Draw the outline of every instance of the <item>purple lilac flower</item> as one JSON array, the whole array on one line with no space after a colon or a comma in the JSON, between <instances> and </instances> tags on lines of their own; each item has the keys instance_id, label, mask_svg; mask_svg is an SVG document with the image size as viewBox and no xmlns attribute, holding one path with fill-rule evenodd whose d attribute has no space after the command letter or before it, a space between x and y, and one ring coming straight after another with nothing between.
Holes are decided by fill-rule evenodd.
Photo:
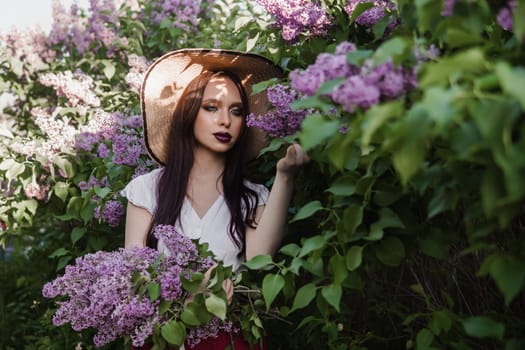
<instances>
[{"instance_id":1,"label":"purple lilac flower","mask_svg":"<svg viewBox=\"0 0 525 350\"><path fill-rule=\"evenodd\" d=\"M104 143L100 143L98 147L97 152L99 158L106 158L110 155L110 151L109 147L105 144Z\"/></svg>"},{"instance_id":2,"label":"purple lilac flower","mask_svg":"<svg viewBox=\"0 0 525 350\"><path fill-rule=\"evenodd\" d=\"M327 82L339 78L343 80L326 96L334 102L342 106L345 111L352 113L358 108L366 109L384 100L394 99L403 95L417 85L415 68L395 67L391 60L376 66L371 59L366 61L361 67L347 61L346 54L355 50L355 46L351 43L345 42L338 45L334 54L323 53L318 56L315 63L302 70L295 70L290 73L291 87L300 93L309 96L316 94L320 86Z\"/></svg>"},{"instance_id":3,"label":"purple lilac flower","mask_svg":"<svg viewBox=\"0 0 525 350\"><path fill-rule=\"evenodd\" d=\"M142 20L148 20L159 25L165 19L169 21L170 25L175 28L179 28L187 32L190 32L195 29L198 23L201 10L201 0L160 0L153 3L153 5L148 9L139 14L139 18Z\"/></svg>"},{"instance_id":4,"label":"purple lilac flower","mask_svg":"<svg viewBox=\"0 0 525 350\"><path fill-rule=\"evenodd\" d=\"M75 331L91 328L96 331L93 340L96 346L102 346L124 336L130 336L133 346L141 347L152 334L154 325L161 325L168 320L159 310L160 300L174 300L171 311L175 313L181 313L188 295L180 281L180 275L186 275L192 271L204 271L210 268L213 263L209 258L200 256L197 248L190 239L180 234L170 225L156 226L154 233L158 238L165 241L170 253L164 256L154 249L136 247L109 252L98 252L77 258L74 265L65 266L65 274L44 285L42 293L45 298L67 297L67 300L58 302L58 308L53 318L53 323L58 326L69 322ZM214 317L209 323L189 331L187 339L189 344L194 345L209 337L216 337L220 331L238 331L230 321L222 321ZM153 283L161 283L161 298L152 302L150 298L138 295L134 292L133 277L136 272Z\"/></svg>"},{"instance_id":5,"label":"purple lilac flower","mask_svg":"<svg viewBox=\"0 0 525 350\"><path fill-rule=\"evenodd\" d=\"M264 131L273 137L283 137L294 134L298 131L303 120L311 111L302 109L293 111L290 104L299 98L297 93L289 87L280 84L276 84L267 89L267 95L269 102L275 107L264 115L256 115L252 113L247 117L247 126L256 127Z\"/></svg>"},{"instance_id":6,"label":"purple lilac flower","mask_svg":"<svg viewBox=\"0 0 525 350\"><path fill-rule=\"evenodd\" d=\"M150 64L150 63L145 57L139 56L135 54L128 55L128 64L130 68L129 73L125 76L125 80L129 87L135 91L135 92L139 92L145 73Z\"/></svg>"},{"instance_id":7,"label":"purple lilac flower","mask_svg":"<svg viewBox=\"0 0 525 350\"><path fill-rule=\"evenodd\" d=\"M256 0L257 3L265 8L268 13L275 17L275 25L283 30L281 34L284 40L291 42L295 41L300 34L304 34L308 37L315 36L325 36L331 23L325 11L318 1L304 0Z\"/></svg>"},{"instance_id":8,"label":"purple lilac flower","mask_svg":"<svg viewBox=\"0 0 525 350\"><path fill-rule=\"evenodd\" d=\"M336 47L335 54L321 53L316 59L315 63L309 66L304 70L296 69L290 73L291 87L299 93L309 96L314 95L321 85L326 82L335 79L352 75L358 73L360 69L359 67L348 63L346 56L347 54L356 50L355 44L348 42L342 42Z\"/></svg>"},{"instance_id":9,"label":"purple lilac flower","mask_svg":"<svg viewBox=\"0 0 525 350\"><path fill-rule=\"evenodd\" d=\"M500 26L505 30L508 31L512 31L513 27L513 11L514 11L518 4L516 0L508 0L507 5L501 8L498 13L497 17L497 21Z\"/></svg>"},{"instance_id":10,"label":"purple lilac flower","mask_svg":"<svg viewBox=\"0 0 525 350\"><path fill-rule=\"evenodd\" d=\"M444 0L444 7L441 13L442 16L444 17L448 17L452 15L454 7L457 1L458 0Z\"/></svg>"},{"instance_id":11,"label":"purple lilac flower","mask_svg":"<svg viewBox=\"0 0 525 350\"><path fill-rule=\"evenodd\" d=\"M107 224L112 227L117 227L120 223L121 219L125 213L125 209L123 205L120 201L115 200L111 200L106 202L103 206L102 213L100 211L100 207L95 208L94 216L96 219L100 219Z\"/></svg>"},{"instance_id":12,"label":"purple lilac flower","mask_svg":"<svg viewBox=\"0 0 525 350\"><path fill-rule=\"evenodd\" d=\"M397 6L393 1L389 0L349 0L347 5L343 8L348 15L352 15L353 11L355 10L356 6L362 3L372 3L373 7L366 10L359 15L356 19L356 23L363 26L371 27L373 26L387 14L385 13L393 12L397 10Z\"/></svg>"},{"instance_id":13,"label":"purple lilac flower","mask_svg":"<svg viewBox=\"0 0 525 350\"><path fill-rule=\"evenodd\" d=\"M43 85L53 87L56 91L58 96L65 96L68 100L68 106L75 107L79 105L84 105L96 107L100 106L101 102L97 95L93 92L94 82L90 76L81 72L72 73L70 70L65 72L53 73L48 73L40 76L39 79Z\"/></svg>"},{"instance_id":14,"label":"purple lilac flower","mask_svg":"<svg viewBox=\"0 0 525 350\"><path fill-rule=\"evenodd\" d=\"M229 333L238 333L239 331L233 324L232 322L227 320L223 321L216 317L214 317L208 324L191 329L188 331L186 339L186 344L191 348L195 346L203 340L209 338L217 338L220 332L223 331Z\"/></svg>"},{"instance_id":15,"label":"purple lilac flower","mask_svg":"<svg viewBox=\"0 0 525 350\"><path fill-rule=\"evenodd\" d=\"M120 164L125 165L132 166L136 165L140 156L145 153L145 148L143 143L143 139L139 135L135 133L131 134L125 134L123 133L115 135L112 139L113 161L116 164Z\"/></svg>"},{"instance_id":16,"label":"purple lilac flower","mask_svg":"<svg viewBox=\"0 0 525 350\"><path fill-rule=\"evenodd\" d=\"M52 48L50 43L46 35L42 30L29 28L23 31L14 28L6 33L0 33L0 40L2 47L6 54L5 57L9 60L13 61L11 65L12 72L20 78L24 77L28 78L32 73L43 70L48 68L48 63L52 62L56 57L56 53Z\"/></svg>"},{"instance_id":17,"label":"purple lilac flower","mask_svg":"<svg viewBox=\"0 0 525 350\"><path fill-rule=\"evenodd\" d=\"M24 187L24 192L27 198L32 199L30 198L35 198L38 200L43 200L47 198L50 189L49 185L44 185L36 183L29 183L28 185Z\"/></svg>"},{"instance_id":18,"label":"purple lilac flower","mask_svg":"<svg viewBox=\"0 0 525 350\"><path fill-rule=\"evenodd\" d=\"M159 254L156 250L149 248L131 248L125 250L121 249L113 252L98 252L80 257L75 260L75 264L66 266L64 275L58 277L54 280L44 285L42 293L44 297L53 298L60 296L67 296L68 300L59 302L59 306L53 318L53 323L58 326L69 322L74 330L78 331L89 328L94 328L97 332L94 338L95 345L101 346L125 335L132 335L133 346L142 346L145 339L152 333L146 334L140 326L158 319L157 311L158 301L151 303L149 298L138 298L133 295L131 277L135 270L147 275L146 269L158 258Z\"/></svg>"},{"instance_id":19,"label":"purple lilac flower","mask_svg":"<svg viewBox=\"0 0 525 350\"><path fill-rule=\"evenodd\" d=\"M181 265L186 265L189 261L194 260L198 257L198 252L197 248L190 238L177 232L173 226L169 225L159 225L155 227L153 234L156 238L164 243L168 249L171 256L174 256Z\"/></svg>"}]
</instances>

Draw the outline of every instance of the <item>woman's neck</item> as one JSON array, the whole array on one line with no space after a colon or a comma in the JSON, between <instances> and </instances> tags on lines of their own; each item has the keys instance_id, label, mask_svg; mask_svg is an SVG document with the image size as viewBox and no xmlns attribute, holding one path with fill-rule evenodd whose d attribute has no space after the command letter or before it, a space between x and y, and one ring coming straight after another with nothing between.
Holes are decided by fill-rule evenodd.
<instances>
[{"instance_id":1,"label":"woman's neck","mask_svg":"<svg viewBox=\"0 0 525 350\"><path fill-rule=\"evenodd\" d=\"M194 162L192 168L190 172L190 178L212 178L216 180L222 175L224 168L225 162L225 158L223 154L212 153L202 149L196 148L194 151Z\"/></svg>"}]
</instances>

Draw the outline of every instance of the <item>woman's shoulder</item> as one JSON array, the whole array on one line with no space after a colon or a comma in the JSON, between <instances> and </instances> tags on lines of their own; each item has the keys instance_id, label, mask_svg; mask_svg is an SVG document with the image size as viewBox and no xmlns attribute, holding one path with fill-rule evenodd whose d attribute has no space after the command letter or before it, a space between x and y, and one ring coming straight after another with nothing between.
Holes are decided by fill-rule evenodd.
<instances>
[{"instance_id":1,"label":"woman's shoulder","mask_svg":"<svg viewBox=\"0 0 525 350\"><path fill-rule=\"evenodd\" d=\"M262 184L251 181L247 179L244 180L244 185L252 190L257 191L255 192L268 191L268 189Z\"/></svg>"},{"instance_id":2,"label":"woman's shoulder","mask_svg":"<svg viewBox=\"0 0 525 350\"><path fill-rule=\"evenodd\" d=\"M128 199L132 203L137 206L147 209L150 213L154 213L156 206L156 184L162 172L162 168L158 168L136 177L129 182L121 192L121 195Z\"/></svg>"},{"instance_id":3,"label":"woman's shoulder","mask_svg":"<svg viewBox=\"0 0 525 350\"><path fill-rule=\"evenodd\" d=\"M269 195L269 191L267 187L262 184L253 182L249 180L245 179L244 182L245 186L252 190L256 192L259 199L262 203L263 204L265 204Z\"/></svg>"},{"instance_id":4,"label":"woman's shoulder","mask_svg":"<svg viewBox=\"0 0 525 350\"><path fill-rule=\"evenodd\" d=\"M134 182L137 183L141 183L156 182L161 175L164 168L162 166L151 171L141 175L137 176L130 181L130 184Z\"/></svg>"}]
</instances>

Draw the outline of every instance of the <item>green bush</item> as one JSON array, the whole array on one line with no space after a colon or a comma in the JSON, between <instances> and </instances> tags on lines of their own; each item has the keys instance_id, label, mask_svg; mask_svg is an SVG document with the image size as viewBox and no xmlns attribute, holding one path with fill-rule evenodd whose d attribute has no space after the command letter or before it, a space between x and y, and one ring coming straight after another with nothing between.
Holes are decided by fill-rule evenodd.
<instances>
[{"instance_id":1,"label":"green bush","mask_svg":"<svg viewBox=\"0 0 525 350\"><path fill-rule=\"evenodd\" d=\"M272 349L328 348L333 349L521 349L524 345L525 239L523 235L525 204L525 72L524 63L525 5L523 1L398 1L383 10L383 16L372 25L361 16L372 9L373 3L337 0L287 2L291 8L303 10L290 18L263 2L219 1L202 2L194 14L198 22L177 22L181 15L166 11L160 23L156 19L162 0L123 4L119 9L99 8L79 12L53 33L5 33L1 47L0 90L13 96L13 101L4 111L0 155L0 239L4 247L14 247L16 253L2 262L0 303L2 336L1 349L66 349L82 343L82 348L92 348L88 332L78 335L67 327L52 327L53 306L41 298L41 287L76 257L96 250L110 250L123 245L123 221L119 211L125 203L119 192L134 175L154 167L139 142L141 130L135 119L140 112L136 84L146 65L165 51L183 47L215 47L261 52L290 73L280 84L293 87L295 77L325 55L332 55L343 41L356 45L345 59L366 74L387 63L407 74L413 71L415 83L398 95L381 97L368 105L348 105L350 99L338 99L333 92L344 87L345 79L327 79L313 94L298 94L292 108L309 113L296 134L283 138L276 137L251 167L270 187L275 161L292 139L301 143L312 159L297 179L286 239L273 261L261 257L247 264L260 283L267 306L278 307L280 319L264 320ZM101 22L92 39L81 41L75 32ZM319 20L296 23L300 13L317 13ZM512 28L501 27L504 10L513 14ZM390 2L375 1L376 7Z\"/></svg>"}]
</instances>

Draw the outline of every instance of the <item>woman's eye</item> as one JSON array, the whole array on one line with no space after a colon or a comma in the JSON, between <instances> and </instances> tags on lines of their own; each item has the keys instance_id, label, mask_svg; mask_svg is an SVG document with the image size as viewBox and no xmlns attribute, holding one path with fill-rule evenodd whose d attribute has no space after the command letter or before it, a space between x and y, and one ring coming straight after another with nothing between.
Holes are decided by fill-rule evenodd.
<instances>
[{"instance_id":1,"label":"woman's eye","mask_svg":"<svg viewBox=\"0 0 525 350\"><path fill-rule=\"evenodd\" d=\"M202 107L205 111L212 112L216 111L217 109L217 107L212 105L206 105Z\"/></svg>"},{"instance_id":2,"label":"woman's eye","mask_svg":"<svg viewBox=\"0 0 525 350\"><path fill-rule=\"evenodd\" d=\"M232 108L231 111L232 114L236 116L242 116L243 114L243 112L241 108Z\"/></svg>"}]
</instances>

